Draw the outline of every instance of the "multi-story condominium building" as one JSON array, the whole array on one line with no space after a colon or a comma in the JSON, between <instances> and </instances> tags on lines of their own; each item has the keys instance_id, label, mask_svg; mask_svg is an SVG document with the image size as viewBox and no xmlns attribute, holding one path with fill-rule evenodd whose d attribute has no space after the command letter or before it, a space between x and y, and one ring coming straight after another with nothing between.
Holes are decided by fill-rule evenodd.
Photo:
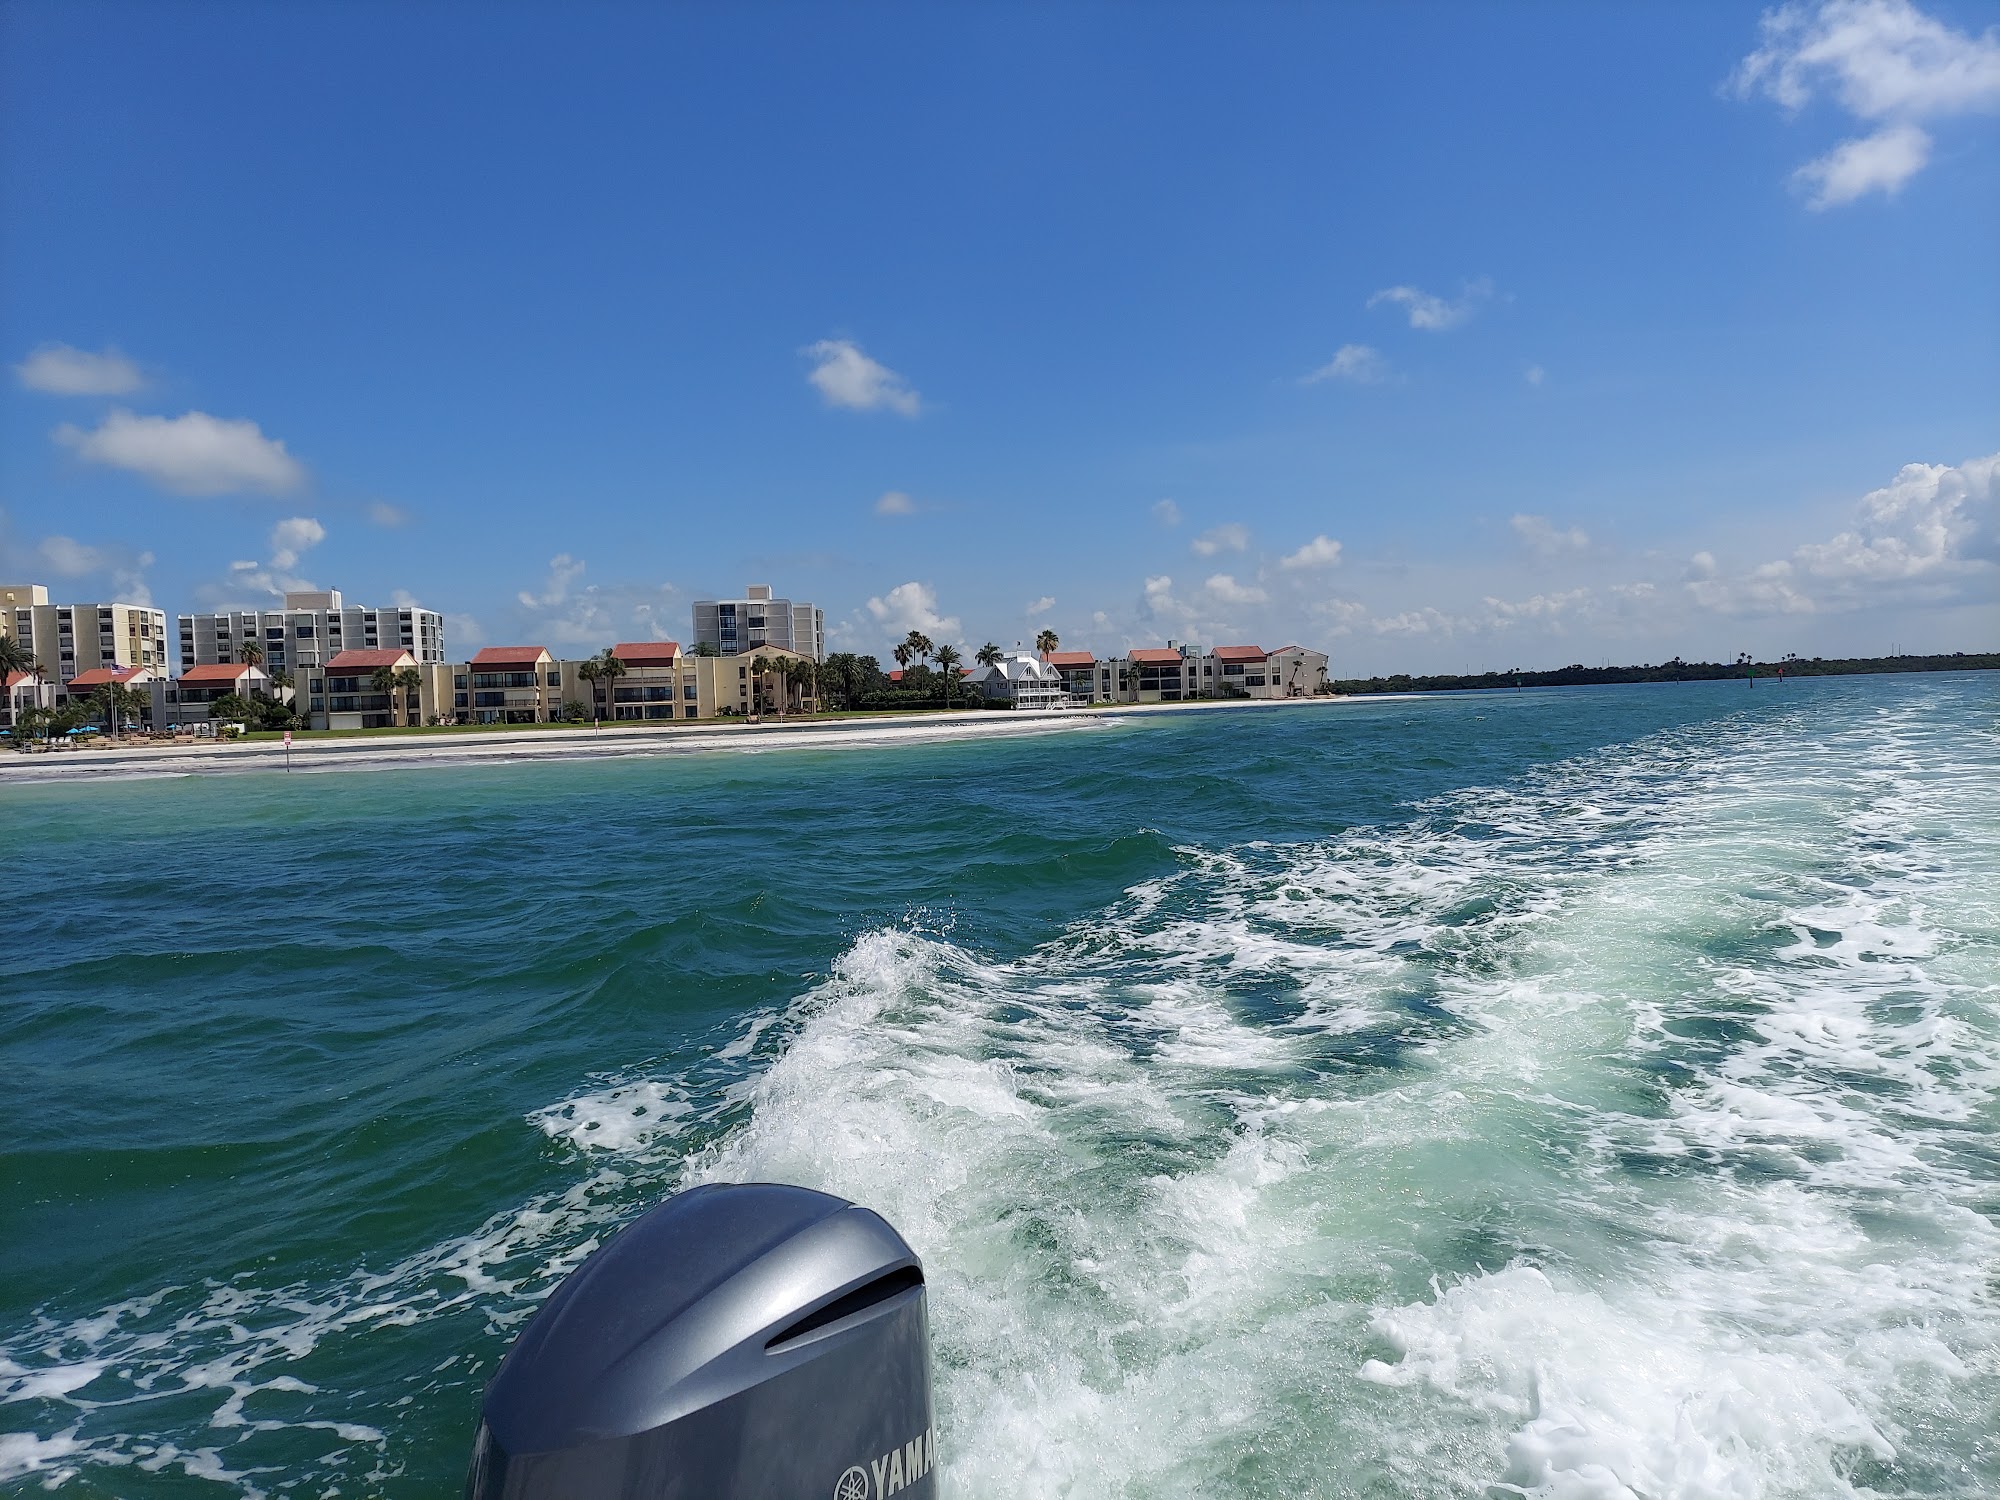
<instances>
[{"instance_id":1,"label":"multi-story condominium building","mask_svg":"<svg viewBox=\"0 0 2000 1500\"><path fill-rule=\"evenodd\" d=\"M532 723L553 721L562 708L563 671L545 646L483 648L464 667L454 669L454 693L466 696L466 703L453 702L452 716L471 723ZM455 680L462 675L467 681L461 688Z\"/></svg>"},{"instance_id":2,"label":"multi-story condominium building","mask_svg":"<svg viewBox=\"0 0 2000 1500\"><path fill-rule=\"evenodd\" d=\"M1086 651L1053 652L1044 659L1062 675L1073 697L1091 702L1170 702L1206 698L1273 698L1311 696L1324 690L1328 681L1328 656L1294 644L1269 652L1255 645L1217 646L1205 654L1171 643L1166 648L1135 648L1124 657L1101 659Z\"/></svg>"},{"instance_id":3,"label":"multi-story condominium building","mask_svg":"<svg viewBox=\"0 0 2000 1500\"><path fill-rule=\"evenodd\" d=\"M165 612L148 606L128 603L50 604L45 585L0 585L0 633L12 636L32 653L47 682L53 687L58 705L68 700L68 685L77 675L99 669L149 668L163 672L169 666Z\"/></svg>"},{"instance_id":4,"label":"multi-story condominium building","mask_svg":"<svg viewBox=\"0 0 2000 1500\"><path fill-rule=\"evenodd\" d=\"M300 684L343 650L404 649L420 663L445 661L443 619L438 613L414 606L379 609L346 605L338 590L286 593L282 609L225 611L177 616L180 668L240 661L245 643L254 642L262 652L262 665L270 672L286 671Z\"/></svg>"},{"instance_id":5,"label":"multi-story condominium building","mask_svg":"<svg viewBox=\"0 0 2000 1500\"><path fill-rule=\"evenodd\" d=\"M752 651L767 645L795 651L816 661L824 659L824 612L809 603L775 598L769 585L748 585L744 599L696 602L693 606L693 639L698 647L711 647L724 657Z\"/></svg>"},{"instance_id":6,"label":"multi-story condominium building","mask_svg":"<svg viewBox=\"0 0 2000 1500\"><path fill-rule=\"evenodd\" d=\"M247 699L272 697L273 689L270 674L261 667L238 663L199 665L170 680L162 676L151 680L152 727L165 732L178 726L208 722L212 706L216 700L233 695Z\"/></svg>"},{"instance_id":7,"label":"multi-story condominium building","mask_svg":"<svg viewBox=\"0 0 2000 1500\"><path fill-rule=\"evenodd\" d=\"M372 675L380 668L398 671L419 666L414 653L405 647L344 649L336 653L321 670L308 677L308 711L312 727L336 729L383 728L407 722L410 715L421 721L418 697L399 689L389 694L376 689Z\"/></svg>"}]
</instances>

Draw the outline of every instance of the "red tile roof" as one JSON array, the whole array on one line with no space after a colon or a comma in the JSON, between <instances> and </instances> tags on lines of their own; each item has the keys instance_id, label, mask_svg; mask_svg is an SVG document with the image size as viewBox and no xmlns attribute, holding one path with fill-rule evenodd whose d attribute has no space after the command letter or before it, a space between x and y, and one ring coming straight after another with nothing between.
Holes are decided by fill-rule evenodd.
<instances>
[{"instance_id":1,"label":"red tile roof","mask_svg":"<svg viewBox=\"0 0 2000 1500\"><path fill-rule=\"evenodd\" d=\"M4 683L4 687L10 689L27 683L34 680L29 672L23 671L17 671L7 676Z\"/></svg>"},{"instance_id":2,"label":"red tile roof","mask_svg":"<svg viewBox=\"0 0 2000 1500\"><path fill-rule=\"evenodd\" d=\"M1128 651L1128 659L1133 663L1145 665L1179 665L1183 659L1179 651L1171 648L1139 648Z\"/></svg>"},{"instance_id":3,"label":"red tile roof","mask_svg":"<svg viewBox=\"0 0 2000 1500\"><path fill-rule=\"evenodd\" d=\"M1244 646L1216 646L1212 653L1217 660L1225 662L1258 662L1267 660L1268 654L1261 647L1246 645Z\"/></svg>"},{"instance_id":4,"label":"red tile roof","mask_svg":"<svg viewBox=\"0 0 2000 1500\"><path fill-rule=\"evenodd\" d=\"M1048 664L1059 668L1066 667L1084 667L1096 665L1093 653L1086 651L1058 652L1044 653L1042 659Z\"/></svg>"},{"instance_id":5,"label":"red tile roof","mask_svg":"<svg viewBox=\"0 0 2000 1500\"><path fill-rule=\"evenodd\" d=\"M547 648L540 646L484 647L472 657L470 664L475 667L486 666L536 666L546 659L552 659Z\"/></svg>"},{"instance_id":6,"label":"red tile roof","mask_svg":"<svg viewBox=\"0 0 2000 1500\"><path fill-rule=\"evenodd\" d=\"M183 683L234 683L255 669L246 664L236 663L202 665L186 669L178 680Z\"/></svg>"},{"instance_id":7,"label":"red tile roof","mask_svg":"<svg viewBox=\"0 0 2000 1500\"><path fill-rule=\"evenodd\" d=\"M372 670L379 667L397 667L415 664L415 656L406 648L381 648L377 649L350 649L339 652L327 664L327 671Z\"/></svg>"},{"instance_id":8,"label":"red tile roof","mask_svg":"<svg viewBox=\"0 0 2000 1500\"><path fill-rule=\"evenodd\" d=\"M142 672L150 672L150 668L140 667L96 668L84 672L71 679L69 685L71 689L93 687L115 682L121 684L128 683Z\"/></svg>"},{"instance_id":9,"label":"red tile roof","mask_svg":"<svg viewBox=\"0 0 2000 1500\"><path fill-rule=\"evenodd\" d=\"M679 643L672 641L653 641L647 642L619 643L613 646L611 653L626 665L672 665L680 655Z\"/></svg>"}]
</instances>

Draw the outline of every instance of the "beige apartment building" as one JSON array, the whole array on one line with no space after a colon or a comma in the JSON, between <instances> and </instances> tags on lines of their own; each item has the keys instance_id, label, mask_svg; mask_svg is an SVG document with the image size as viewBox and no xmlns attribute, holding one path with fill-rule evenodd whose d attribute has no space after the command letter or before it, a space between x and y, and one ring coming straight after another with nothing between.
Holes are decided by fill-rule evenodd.
<instances>
[{"instance_id":1,"label":"beige apartment building","mask_svg":"<svg viewBox=\"0 0 2000 1500\"><path fill-rule=\"evenodd\" d=\"M54 692L57 707L70 698L69 685L78 675L100 669L146 668L164 673L169 667L165 611L130 603L50 604L47 587L37 584L0 585L0 633L13 637L32 653Z\"/></svg>"},{"instance_id":2,"label":"beige apartment building","mask_svg":"<svg viewBox=\"0 0 2000 1500\"><path fill-rule=\"evenodd\" d=\"M274 697L271 674L261 667L238 663L207 664L188 669L176 678L155 677L150 684L152 700L152 727L162 731L209 722L214 701L232 694L246 699Z\"/></svg>"},{"instance_id":3,"label":"beige apartment building","mask_svg":"<svg viewBox=\"0 0 2000 1500\"><path fill-rule=\"evenodd\" d=\"M1254 645L1218 646L1203 654L1188 646L1171 643L1161 648L1134 648L1122 657L1100 659L1085 651L1054 652L1045 657L1048 664L1061 673L1073 697L1088 702L1169 702L1242 697L1262 699L1311 696L1327 688L1329 657L1295 644L1271 652Z\"/></svg>"}]
</instances>

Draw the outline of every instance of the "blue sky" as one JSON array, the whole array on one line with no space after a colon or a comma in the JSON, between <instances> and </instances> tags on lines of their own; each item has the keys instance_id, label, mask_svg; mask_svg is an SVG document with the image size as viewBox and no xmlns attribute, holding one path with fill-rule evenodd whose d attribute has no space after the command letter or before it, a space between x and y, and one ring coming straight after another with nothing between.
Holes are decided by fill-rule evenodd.
<instances>
[{"instance_id":1,"label":"blue sky","mask_svg":"<svg viewBox=\"0 0 2000 1500\"><path fill-rule=\"evenodd\" d=\"M2000 450L2000 35L1990 6L1873 0L1801 5L811 6L112 5L15 0L0 9L0 573L75 597L145 594L170 611L268 598L290 578L382 604L405 594L447 613L450 647L535 640L571 653L632 636L685 635L691 599L762 580L825 607L834 645L876 651L913 625L973 644L1056 628L1066 645L1305 640L1347 672L2000 646L1995 450Z\"/></svg>"}]
</instances>

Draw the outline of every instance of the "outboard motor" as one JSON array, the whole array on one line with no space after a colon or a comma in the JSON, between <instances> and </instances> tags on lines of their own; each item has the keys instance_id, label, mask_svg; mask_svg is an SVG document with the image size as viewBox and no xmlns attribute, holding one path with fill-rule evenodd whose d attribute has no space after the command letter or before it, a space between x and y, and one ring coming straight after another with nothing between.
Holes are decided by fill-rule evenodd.
<instances>
[{"instance_id":1,"label":"outboard motor","mask_svg":"<svg viewBox=\"0 0 2000 1500\"><path fill-rule=\"evenodd\" d=\"M487 1389L466 1489L469 1500L936 1500L936 1453L923 1271L917 1256L881 1216L841 1199L795 1186L699 1186L661 1203L617 1234L565 1279L521 1332Z\"/></svg>"}]
</instances>

